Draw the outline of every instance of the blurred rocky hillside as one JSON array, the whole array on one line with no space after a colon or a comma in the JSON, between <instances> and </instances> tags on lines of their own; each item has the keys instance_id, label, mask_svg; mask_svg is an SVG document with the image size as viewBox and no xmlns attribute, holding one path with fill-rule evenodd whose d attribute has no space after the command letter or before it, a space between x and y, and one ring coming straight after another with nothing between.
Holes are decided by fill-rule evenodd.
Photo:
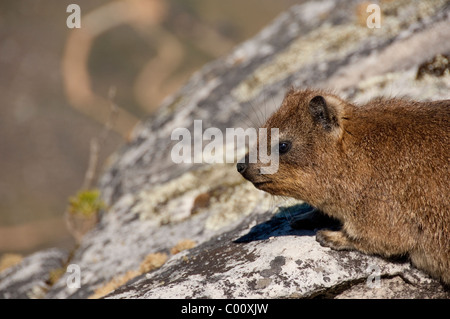
<instances>
[{"instance_id":1,"label":"blurred rocky hillside","mask_svg":"<svg viewBox=\"0 0 450 319\"><path fill-rule=\"evenodd\" d=\"M99 167L108 156L127 140L129 132L138 121L152 113L166 96L176 91L193 73L206 63L229 52L235 45L252 36L282 11L298 1L291 0L273 1L263 0L231 1L203 0L129 0L117 1L95 0L1 0L0 5L0 234L0 252L15 252L28 253L44 247L55 246L71 247L72 241L62 218L70 195L74 195L81 186L88 166L91 139L102 135L111 112L107 94L114 87L116 93L113 100L120 110L109 133L99 149ZM80 4L82 28L72 32L66 25L66 7L72 3ZM84 32L88 37L79 36Z\"/></svg>"}]
</instances>

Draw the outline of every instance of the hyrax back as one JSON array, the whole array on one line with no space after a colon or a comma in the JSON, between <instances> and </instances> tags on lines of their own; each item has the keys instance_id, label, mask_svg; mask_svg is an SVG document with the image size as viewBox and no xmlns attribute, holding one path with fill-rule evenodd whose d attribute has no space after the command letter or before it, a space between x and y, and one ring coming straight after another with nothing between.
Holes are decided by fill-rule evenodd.
<instances>
[{"instance_id":1,"label":"hyrax back","mask_svg":"<svg viewBox=\"0 0 450 319\"><path fill-rule=\"evenodd\" d=\"M279 170L274 174L261 174L262 162L239 164L238 171L258 188L273 194L288 196L303 200L316 207L326 214L341 221L343 226L340 231L323 230L317 233L317 239L321 244L337 249L356 249L366 253L388 256L408 255L414 265L450 285L450 100L430 102L418 102L401 99L377 99L361 106L354 105L326 92L313 90L291 90L287 94L280 108L269 118L264 127L269 128L279 128Z\"/></svg>"}]
</instances>

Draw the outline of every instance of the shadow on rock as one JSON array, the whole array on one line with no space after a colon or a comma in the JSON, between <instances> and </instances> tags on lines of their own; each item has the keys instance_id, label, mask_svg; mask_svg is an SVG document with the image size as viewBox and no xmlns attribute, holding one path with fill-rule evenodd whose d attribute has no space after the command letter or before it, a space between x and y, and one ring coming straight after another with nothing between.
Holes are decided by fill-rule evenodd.
<instances>
[{"instance_id":1,"label":"shadow on rock","mask_svg":"<svg viewBox=\"0 0 450 319\"><path fill-rule=\"evenodd\" d=\"M314 236L317 229L328 228L333 229L341 227L338 221L327 216L309 204L304 203L279 208L279 212L270 219L251 228L251 230L246 235L242 236L234 241L236 243L245 243L268 239L271 237L286 236Z\"/></svg>"}]
</instances>

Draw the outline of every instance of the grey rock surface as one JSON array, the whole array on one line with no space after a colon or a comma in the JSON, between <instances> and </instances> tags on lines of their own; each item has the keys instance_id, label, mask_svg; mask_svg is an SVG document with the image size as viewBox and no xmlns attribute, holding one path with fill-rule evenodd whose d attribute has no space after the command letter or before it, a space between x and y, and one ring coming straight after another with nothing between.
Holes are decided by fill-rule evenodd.
<instances>
[{"instance_id":1,"label":"grey rock surface","mask_svg":"<svg viewBox=\"0 0 450 319\"><path fill-rule=\"evenodd\" d=\"M19 264L5 270L0 273L0 299L38 299L44 296L50 287L48 282L50 278L50 273L55 270L62 268L68 257L67 252L57 249L52 248L47 250L41 251L33 254L27 257Z\"/></svg>"},{"instance_id":2,"label":"grey rock surface","mask_svg":"<svg viewBox=\"0 0 450 319\"><path fill-rule=\"evenodd\" d=\"M290 226L289 219L308 210L302 205L298 205L274 215L270 212L258 216L252 215L246 218L239 227L187 252L176 255L158 270L141 276L110 294L106 298L278 298L305 298L320 297L361 298L366 297L379 298L394 297L398 298L431 297L441 298L447 296L440 285L412 267L408 262L390 262L374 256L368 256L354 251L340 252L321 247L316 241L313 231L295 230ZM392 277L397 278L396 289L391 288ZM352 286L355 291L348 291Z\"/></svg>"},{"instance_id":3,"label":"grey rock surface","mask_svg":"<svg viewBox=\"0 0 450 319\"><path fill-rule=\"evenodd\" d=\"M192 132L194 120L203 119L203 129L214 126L219 129L258 126L279 105L289 86L324 88L356 102L363 102L378 96L404 96L420 100L450 99L450 75L416 77L419 66L438 54L450 54L450 6L448 1L400 1L384 2L381 6L383 18L381 29L370 29L359 23L356 8L362 1L336 1L326 0L308 2L292 7L254 37L236 48L229 55L207 65L193 76L179 92L167 98L155 115L143 121L134 131L130 142L112 156L99 184L108 207L96 229L86 235L70 261L81 268L81 288L68 289L65 275L45 293L45 298L87 298L111 281L139 268L146 256L153 253L166 253L170 258L160 269L138 275L109 294L107 298L303 298L319 297L340 298L447 298L448 294L438 282L410 266L409 261L395 262L355 252L338 252L320 246L315 240L314 231L294 230L289 222L310 208L301 203L275 197L257 190L236 172L234 164L174 164L169 155L174 144L170 137L174 128L185 127ZM175 254L170 249L184 239L195 240L197 247ZM3 297L14 297L8 284L0 276L0 292ZM238 149L237 154L244 155L245 149Z\"/></svg>"}]
</instances>

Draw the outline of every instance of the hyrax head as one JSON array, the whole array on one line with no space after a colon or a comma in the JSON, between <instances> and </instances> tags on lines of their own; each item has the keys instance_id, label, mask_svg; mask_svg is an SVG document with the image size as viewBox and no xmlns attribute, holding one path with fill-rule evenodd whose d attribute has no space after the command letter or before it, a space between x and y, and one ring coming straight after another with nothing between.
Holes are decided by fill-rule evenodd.
<instances>
[{"instance_id":1,"label":"hyrax head","mask_svg":"<svg viewBox=\"0 0 450 319\"><path fill-rule=\"evenodd\" d=\"M245 178L253 183L255 187L275 195L290 196L305 200L311 185L324 168L323 162L325 158L324 154L337 145L342 135L341 119L346 102L333 95L320 91L310 90L298 91L291 89L286 95L280 108L268 119L263 128L267 129L267 143L260 143L264 139L258 138L257 144L237 165L237 170ZM267 153L278 151L278 169L271 174L264 173L264 169L268 164L260 159L259 155L264 147L268 148ZM278 128L278 143L271 135L272 128ZM256 161L250 161L249 154L252 150L258 155Z\"/></svg>"}]
</instances>

